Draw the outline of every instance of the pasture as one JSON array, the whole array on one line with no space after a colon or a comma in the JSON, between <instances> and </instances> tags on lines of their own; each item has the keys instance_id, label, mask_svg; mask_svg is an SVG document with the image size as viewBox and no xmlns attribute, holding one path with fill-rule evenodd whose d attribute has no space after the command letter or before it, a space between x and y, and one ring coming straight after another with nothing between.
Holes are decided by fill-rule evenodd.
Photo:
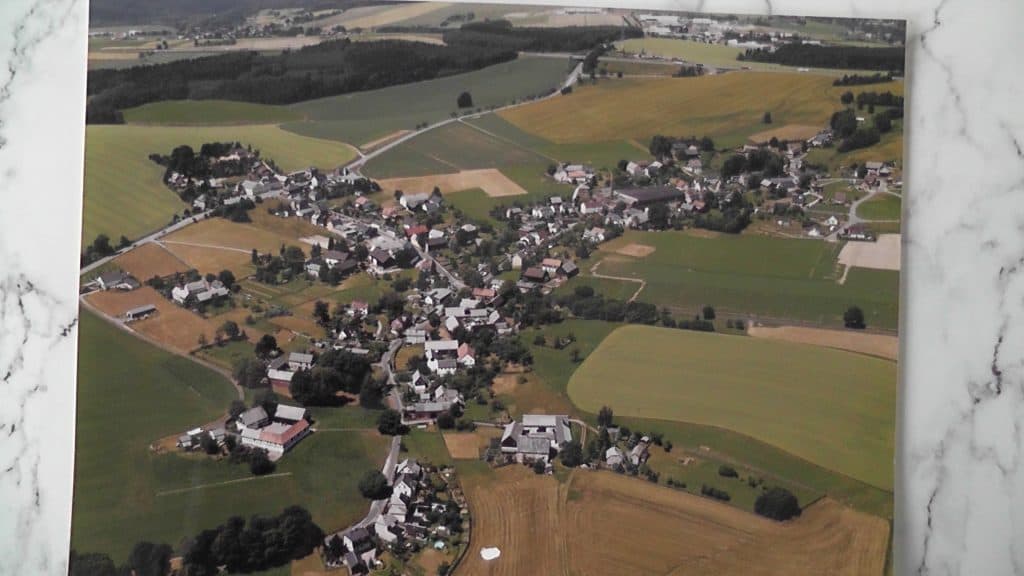
<instances>
[{"instance_id":1,"label":"pasture","mask_svg":"<svg viewBox=\"0 0 1024 576\"><path fill-rule=\"evenodd\" d=\"M688 64L701 64L715 68L739 69L744 68L760 71L795 71L796 67L764 62L742 61L737 60L737 56L744 52L744 48L719 44L711 44L697 41L673 38L644 37L629 39L616 43L616 48L626 54L642 54L648 57L683 60ZM807 73L838 75L852 72L849 70L839 70L819 68L810 68Z\"/></svg>"},{"instance_id":2,"label":"pasture","mask_svg":"<svg viewBox=\"0 0 1024 576\"><path fill-rule=\"evenodd\" d=\"M624 416L683 421L726 428L762 440L815 463L889 491L893 484L892 460L897 376L894 362L811 345L642 326L625 326L611 333L571 376L568 393L578 407L595 414L602 405L611 405ZM629 380L637 384L625 389L619 383Z\"/></svg>"},{"instance_id":3,"label":"pasture","mask_svg":"<svg viewBox=\"0 0 1024 576\"><path fill-rule=\"evenodd\" d=\"M133 124L192 125L268 124L282 122L300 120L302 115L287 107L245 102L220 100L171 100L151 103L123 110L125 122Z\"/></svg>"},{"instance_id":4,"label":"pasture","mask_svg":"<svg viewBox=\"0 0 1024 576\"><path fill-rule=\"evenodd\" d=\"M355 158L355 150L344 144L299 136L268 125L204 127L121 125L91 125L86 128L85 175L82 239L89 243L100 233L107 234L115 243L122 234L133 239L167 225L174 214L181 212L187 206L161 182L164 168L148 159L151 153L168 154L177 146L184 144L197 148L204 143L218 141L237 141L260 150L264 157L272 159L284 170L294 170L312 165L329 170Z\"/></svg>"},{"instance_id":5,"label":"pasture","mask_svg":"<svg viewBox=\"0 0 1024 576\"><path fill-rule=\"evenodd\" d=\"M885 520L854 511L828 499L813 504L797 519L784 523L779 523L703 498L627 477L605 472L591 473L576 472L569 481L569 493L575 495L565 501L563 531L571 573L762 575L785 573L847 575L881 574L885 563L889 528Z\"/></svg>"},{"instance_id":6,"label":"pasture","mask_svg":"<svg viewBox=\"0 0 1024 576\"><path fill-rule=\"evenodd\" d=\"M466 124L456 122L426 132L370 160L363 171L369 176L379 179L428 175L442 173L455 173L463 170L499 168L506 165L552 162L551 160L529 149L518 147L497 139Z\"/></svg>"},{"instance_id":7,"label":"pasture","mask_svg":"<svg viewBox=\"0 0 1024 576\"><path fill-rule=\"evenodd\" d=\"M899 220L901 216L901 197L891 194L884 193L878 194L866 200L857 206L857 215L862 218L869 220Z\"/></svg>"},{"instance_id":8,"label":"pasture","mask_svg":"<svg viewBox=\"0 0 1024 576\"><path fill-rule=\"evenodd\" d=\"M578 86L571 95L498 112L501 116L523 130L556 143L601 142L625 139L635 139L645 143L655 134L711 136L718 148L734 147L744 143L748 137L765 129L762 119L763 112L770 111L775 124L827 125L831 114L842 107L838 97L847 89L856 93L865 90L903 92L902 81L858 87L834 87L829 76L775 72L737 72L722 75L664 79L652 78L599 81L596 85Z\"/></svg>"},{"instance_id":9,"label":"pasture","mask_svg":"<svg viewBox=\"0 0 1024 576\"><path fill-rule=\"evenodd\" d=\"M560 85L569 72L568 62L561 59L523 56L515 60L466 73L413 83L313 100L292 105L293 110L304 117L304 121L285 123L282 128L307 136L350 142L362 146L399 130L409 130L422 123L433 123L450 118L450 113L458 111L456 102L460 92L467 91L472 95L474 108L486 109L549 93Z\"/></svg>"},{"instance_id":10,"label":"pasture","mask_svg":"<svg viewBox=\"0 0 1024 576\"><path fill-rule=\"evenodd\" d=\"M365 501L358 495L357 481L366 469L379 467L386 451L386 440L373 432L320 432L305 440L280 462L273 477L253 478L246 467L206 458L151 452L151 443L221 416L236 393L223 377L185 358L166 353L110 325L87 310L81 315L72 547L80 552L106 552L117 562L123 562L136 541L147 540L178 545L182 538L219 525L242 509L247 514L276 514L293 503L306 507L324 530L339 529L365 513Z\"/></svg>"},{"instance_id":11,"label":"pasture","mask_svg":"<svg viewBox=\"0 0 1024 576\"><path fill-rule=\"evenodd\" d=\"M869 327L896 329L898 317L898 271L851 269L842 284L838 283L841 267L837 262L838 244L752 235L717 235L712 238L677 232L628 232L621 237L602 245L591 257L591 262L601 261L600 272L609 275L642 279L647 282L639 300L674 309L678 313L692 314L705 305L713 305L718 311L778 321L793 319L829 325L842 325L842 315L848 306L856 304L864 310ZM616 252L633 242L654 247L656 251L643 258L632 258Z\"/></svg>"}]
</instances>

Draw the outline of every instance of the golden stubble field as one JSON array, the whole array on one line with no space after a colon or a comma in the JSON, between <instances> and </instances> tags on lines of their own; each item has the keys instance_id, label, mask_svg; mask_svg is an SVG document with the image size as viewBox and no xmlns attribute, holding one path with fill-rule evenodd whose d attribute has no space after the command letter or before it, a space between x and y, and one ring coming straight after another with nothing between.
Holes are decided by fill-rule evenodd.
<instances>
[{"instance_id":1,"label":"golden stubble field","mask_svg":"<svg viewBox=\"0 0 1024 576\"><path fill-rule=\"evenodd\" d=\"M575 471L566 483L536 475L522 466L512 466L465 480L474 521L473 546L457 573L461 575L565 574L754 575L792 574L881 575L884 567L889 529L887 521L847 508L828 498L809 506L800 518L780 524L717 502L614 473ZM498 546L502 557L488 562L478 555L482 546Z\"/></svg>"}]
</instances>

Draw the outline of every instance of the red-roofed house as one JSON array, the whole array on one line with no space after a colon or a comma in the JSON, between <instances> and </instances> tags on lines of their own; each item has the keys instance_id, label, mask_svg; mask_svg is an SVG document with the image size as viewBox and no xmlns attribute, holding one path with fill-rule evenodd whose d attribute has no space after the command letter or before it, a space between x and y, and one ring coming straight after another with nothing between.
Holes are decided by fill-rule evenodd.
<instances>
[{"instance_id":1,"label":"red-roofed house","mask_svg":"<svg viewBox=\"0 0 1024 576\"><path fill-rule=\"evenodd\" d=\"M467 343L462 343L458 348L457 352L458 354L458 361L462 366L471 367L475 365L475 350Z\"/></svg>"},{"instance_id":2,"label":"red-roofed house","mask_svg":"<svg viewBox=\"0 0 1024 576\"><path fill-rule=\"evenodd\" d=\"M274 422L267 426L257 429L245 428L241 434L241 444L267 450L270 454L279 456L291 448L310 432L308 420L303 419L293 423Z\"/></svg>"}]
</instances>

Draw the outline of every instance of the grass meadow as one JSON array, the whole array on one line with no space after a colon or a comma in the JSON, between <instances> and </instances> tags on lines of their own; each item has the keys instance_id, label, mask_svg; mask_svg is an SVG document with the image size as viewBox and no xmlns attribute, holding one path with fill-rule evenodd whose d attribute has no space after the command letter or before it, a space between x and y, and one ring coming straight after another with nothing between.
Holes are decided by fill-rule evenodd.
<instances>
[{"instance_id":1,"label":"grass meadow","mask_svg":"<svg viewBox=\"0 0 1024 576\"><path fill-rule=\"evenodd\" d=\"M630 232L604 245L590 257L592 262L603 259L598 272L609 275L645 279L647 284L638 299L691 314L708 304L724 312L767 318L786 318L830 325L842 325L842 314L851 304L863 308L869 327L895 330L898 318L898 271L852 269L843 285L838 284L836 259L842 245L795 239L784 239L755 235L720 235L708 238L677 232ZM655 251L643 259L618 254L614 250L633 243L655 247Z\"/></svg>"},{"instance_id":2,"label":"grass meadow","mask_svg":"<svg viewBox=\"0 0 1024 576\"><path fill-rule=\"evenodd\" d=\"M574 373L567 387L571 398L582 409L593 413L606 404L614 407L617 414L718 426L760 439L820 465L887 490L891 490L896 388L896 363L843 351L802 344L643 326L626 326L612 332ZM630 387L620 385L628 381L636 383Z\"/></svg>"},{"instance_id":3,"label":"grass meadow","mask_svg":"<svg viewBox=\"0 0 1024 576\"><path fill-rule=\"evenodd\" d=\"M125 560L132 546L139 540L166 542L176 547L184 537L218 525L234 515L275 514L293 503L307 507L324 530L339 529L364 514L366 506L356 487L364 471L381 465L388 440L373 432L319 432L303 441L279 463L273 477L253 478L246 467L197 455L152 453L150 445L160 439L209 422L224 414L236 391L221 375L184 358L166 353L114 327L87 311L81 315L72 547L79 552L106 552L119 563Z\"/></svg>"},{"instance_id":4,"label":"grass meadow","mask_svg":"<svg viewBox=\"0 0 1024 576\"><path fill-rule=\"evenodd\" d=\"M889 194L880 194L858 205L857 210L857 215L862 218L872 220L899 220L901 215L901 198L897 196Z\"/></svg>"},{"instance_id":5,"label":"grass meadow","mask_svg":"<svg viewBox=\"0 0 1024 576\"><path fill-rule=\"evenodd\" d=\"M204 143L216 141L236 141L260 150L263 157L273 159L283 170L295 170L313 165L325 169L332 169L353 159L356 152L350 147L339 143L298 136L271 125L226 126L206 127L122 125L90 125L86 129L85 164L85 190L82 240L90 243L97 234L106 233L115 244L120 235L136 238L167 224L175 213L179 213L187 206L161 182L164 169L147 158L151 153L168 154L176 147L185 144L197 148Z\"/></svg>"},{"instance_id":6,"label":"grass meadow","mask_svg":"<svg viewBox=\"0 0 1024 576\"><path fill-rule=\"evenodd\" d=\"M301 120L303 116L289 107L245 102L218 100L172 100L151 103L124 110L124 119L128 123L177 125L265 124Z\"/></svg>"}]
</instances>

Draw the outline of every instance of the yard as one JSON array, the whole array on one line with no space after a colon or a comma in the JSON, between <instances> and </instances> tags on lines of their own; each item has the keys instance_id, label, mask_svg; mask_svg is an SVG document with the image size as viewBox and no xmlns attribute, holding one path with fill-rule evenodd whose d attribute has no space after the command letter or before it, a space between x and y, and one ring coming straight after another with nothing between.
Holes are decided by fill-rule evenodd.
<instances>
[{"instance_id":1,"label":"yard","mask_svg":"<svg viewBox=\"0 0 1024 576\"><path fill-rule=\"evenodd\" d=\"M303 441L280 462L273 476L254 478L245 466L205 458L153 453L149 445L156 440L208 422L225 413L236 392L223 377L187 359L168 354L113 327L86 310L81 316L72 548L79 552L106 552L119 563L140 539L177 545L182 538L213 527L244 510L246 514L276 514L289 505L299 504L312 512L315 520L324 530L338 529L365 513L365 503L355 486L364 471L381 465L388 441L374 432L318 433Z\"/></svg>"},{"instance_id":2,"label":"yard","mask_svg":"<svg viewBox=\"0 0 1024 576\"><path fill-rule=\"evenodd\" d=\"M672 308L680 317L698 313L703 305L713 305L718 311L782 321L790 319L842 326L842 313L853 303L864 309L869 326L895 330L898 318L898 272L856 269L850 271L842 285L837 282L843 272L837 262L839 245L795 239L773 238L760 235L717 235L713 238L682 232L630 232L603 245L591 255L589 262L602 261L598 272L609 275L642 279L647 283L638 300ZM654 252L641 258L622 255L620 249L630 244L641 244L655 248Z\"/></svg>"},{"instance_id":3,"label":"yard","mask_svg":"<svg viewBox=\"0 0 1024 576\"><path fill-rule=\"evenodd\" d=\"M866 90L902 92L902 82L856 87L834 87L829 76L773 72L744 72L692 78L608 80L577 87L571 95L500 112L501 116L523 130L550 141L560 143L599 142L634 138L646 144L654 134L710 136L718 149L740 145L751 135L765 129L762 119L763 112L770 111L775 124L827 125L831 114L842 107L838 96L848 88L855 93Z\"/></svg>"},{"instance_id":4,"label":"yard","mask_svg":"<svg viewBox=\"0 0 1024 576\"><path fill-rule=\"evenodd\" d=\"M812 345L642 326L627 326L612 332L573 374L567 389L576 406L595 414L602 405L610 405L620 415L689 422L726 428L767 442L810 461L886 490L892 490L896 387L896 363L885 360ZM624 380L636 383L628 388L620 385Z\"/></svg>"}]
</instances>

